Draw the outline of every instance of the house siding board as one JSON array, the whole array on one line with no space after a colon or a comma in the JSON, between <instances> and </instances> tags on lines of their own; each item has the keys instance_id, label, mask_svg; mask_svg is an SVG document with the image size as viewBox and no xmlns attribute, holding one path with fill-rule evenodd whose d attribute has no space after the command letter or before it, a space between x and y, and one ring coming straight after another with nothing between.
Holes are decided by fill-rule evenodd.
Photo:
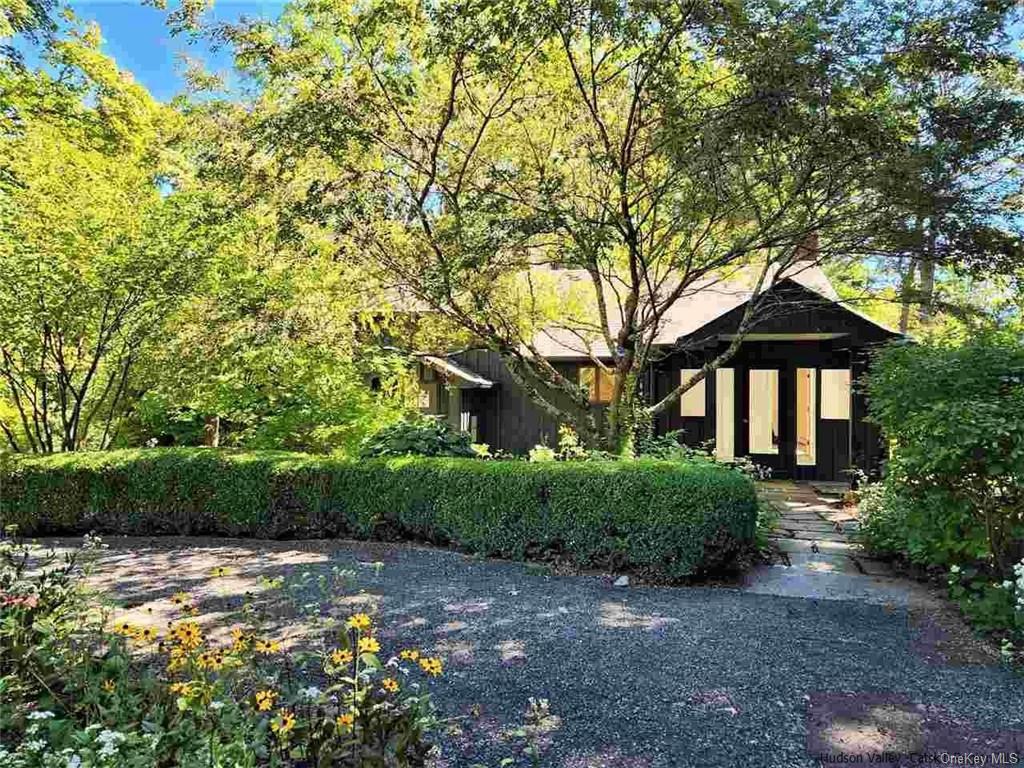
<instances>
[{"instance_id":1,"label":"house siding board","mask_svg":"<svg viewBox=\"0 0 1024 768\"><path fill-rule=\"evenodd\" d=\"M862 376L867 366L866 350L851 347L849 337L828 340L770 341L746 341L724 367L734 368L736 385L735 442L736 456L748 455L749 370L759 368L778 369L780 391L779 454L762 454L751 457L758 463L772 467L774 476L804 480L825 479L848 480L846 470L853 464L867 471L875 470L884 455L876 427L865 422L866 398L855 386L850 421L820 420L821 376L816 377L817 443L816 465L798 466L795 459L796 415L794 394L797 368L851 368L854 381ZM698 446L715 436L715 376L709 376L707 391L708 402L704 419L683 418L678 407L669 408L659 419L656 426L659 433L679 429L685 429L682 439L685 444ZM681 369L697 367L726 350L727 342L723 341L707 347L703 352L688 351L669 356L659 363L654 377L656 397L664 397L678 381ZM809 320L792 314L792 331L779 329L774 332L805 333Z\"/></svg>"},{"instance_id":2,"label":"house siding board","mask_svg":"<svg viewBox=\"0 0 1024 768\"><path fill-rule=\"evenodd\" d=\"M847 479L845 472L852 463L866 471L876 471L885 454L878 428L866 421L867 403L859 384L869 364L869 349L892 339L895 335L793 283L783 283L777 290L784 301L800 303L801 309L761 323L750 332L798 334L817 333L844 334L831 340L745 341L726 367L735 369L735 445L737 457L748 454L749 371L753 368L777 368L780 388L779 455L755 455L754 460L772 466L776 476L800 479ZM519 387L499 354L488 350L473 350L452 356L455 361L496 383L491 389L464 389L462 407L477 416L478 439L494 448L525 455L536 444L557 445L558 422L533 402ZM797 368L850 368L854 385L850 421L820 419L821 376L816 377L817 431L816 465L798 466L795 459L796 413L794 392ZM725 350L729 342L719 337L736 331L743 311L741 307L718 318L695 334L694 347L670 354L652 366L642 379L644 393L652 403L666 396L679 382L682 368L698 368ZM716 431L716 382L713 374L706 379L705 417L683 417L676 403L657 417L654 430L659 434L682 429L681 441L696 448L713 439ZM578 368L588 360L559 360L553 364L570 380L576 380Z\"/></svg>"}]
</instances>

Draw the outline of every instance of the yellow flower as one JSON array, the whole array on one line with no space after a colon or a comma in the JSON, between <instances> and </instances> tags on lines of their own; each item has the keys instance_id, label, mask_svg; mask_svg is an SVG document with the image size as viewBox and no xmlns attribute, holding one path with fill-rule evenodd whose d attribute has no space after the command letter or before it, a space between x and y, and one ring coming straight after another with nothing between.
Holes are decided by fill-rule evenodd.
<instances>
[{"instance_id":1,"label":"yellow flower","mask_svg":"<svg viewBox=\"0 0 1024 768\"><path fill-rule=\"evenodd\" d=\"M159 633L154 627L147 626L138 630L135 636L138 641L146 643L151 643L159 639Z\"/></svg>"},{"instance_id":2,"label":"yellow flower","mask_svg":"<svg viewBox=\"0 0 1024 768\"><path fill-rule=\"evenodd\" d=\"M347 628L354 629L361 631L368 631L372 625L372 621L369 615L365 613L357 613L350 617L347 622Z\"/></svg>"},{"instance_id":3,"label":"yellow flower","mask_svg":"<svg viewBox=\"0 0 1024 768\"><path fill-rule=\"evenodd\" d=\"M402 650L399 655L402 660L414 661L414 662L418 660L420 656L420 652L415 649L409 649L405 650Z\"/></svg>"},{"instance_id":4,"label":"yellow flower","mask_svg":"<svg viewBox=\"0 0 1024 768\"><path fill-rule=\"evenodd\" d=\"M442 674L443 666L441 659L437 658L420 658L419 664L423 671L432 676L438 676Z\"/></svg>"},{"instance_id":5,"label":"yellow flower","mask_svg":"<svg viewBox=\"0 0 1024 768\"><path fill-rule=\"evenodd\" d=\"M355 716L351 713L340 714L336 719L336 723L339 728L346 729L350 729L354 724Z\"/></svg>"},{"instance_id":6,"label":"yellow flower","mask_svg":"<svg viewBox=\"0 0 1024 768\"><path fill-rule=\"evenodd\" d=\"M216 578L222 577L226 576L230 574L230 570L226 567L222 566L218 566L211 570L211 577Z\"/></svg>"},{"instance_id":7,"label":"yellow flower","mask_svg":"<svg viewBox=\"0 0 1024 768\"><path fill-rule=\"evenodd\" d=\"M377 653L380 649L380 644L374 637L361 637L358 642L358 649L360 653Z\"/></svg>"},{"instance_id":8,"label":"yellow flower","mask_svg":"<svg viewBox=\"0 0 1024 768\"><path fill-rule=\"evenodd\" d=\"M219 670L223 665L223 656L221 652L217 651L207 651L200 654L196 661L200 669Z\"/></svg>"},{"instance_id":9,"label":"yellow flower","mask_svg":"<svg viewBox=\"0 0 1024 768\"><path fill-rule=\"evenodd\" d=\"M169 652L168 671L173 672L184 667L187 662L186 652L181 647L172 647Z\"/></svg>"},{"instance_id":10,"label":"yellow flower","mask_svg":"<svg viewBox=\"0 0 1024 768\"><path fill-rule=\"evenodd\" d=\"M102 684L102 689L106 692L110 693L116 691L116 685L113 680L107 679Z\"/></svg>"},{"instance_id":11,"label":"yellow flower","mask_svg":"<svg viewBox=\"0 0 1024 768\"><path fill-rule=\"evenodd\" d=\"M281 736L288 734L295 727L295 717L289 710L281 710L276 718L271 722L271 730Z\"/></svg>"},{"instance_id":12,"label":"yellow flower","mask_svg":"<svg viewBox=\"0 0 1024 768\"><path fill-rule=\"evenodd\" d=\"M399 689L399 685L398 681L393 678L386 678L382 680L381 686L384 690L390 693L396 693Z\"/></svg>"},{"instance_id":13,"label":"yellow flower","mask_svg":"<svg viewBox=\"0 0 1024 768\"><path fill-rule=\"evenodd\" d=\"M125 621L118 624L115 628L116 633L126 637L134 637L138 634L138 629L130 623Z\"/></svg>"},{"instance_id":14,"label":"yellow flower","mask_svg":"<svg viewBox=\"0 0 1024 768\"><path fill-rule=\"evenodd\" d=\"M183 696L191 696L193 683L191 682L179 682L171 685L169 689L172 694L180 694Z\"/></svg>"},{"instance_id":15,"label":"yellow flower","mask_svg":"<svg viewBox=\"0 0 1024 768\"><path fill-rule=\"evenodd\" d=\"M186 605L190 603L191 599L190 595L187 592L181 591L174 594L171 598L171 602L176 605Z\"/></svg>"},{"instance_id":16,"label":"yellow flower","mask_svg":"<svg viewBox=\"0 0 1024 768\"><path fill-rule=\"evenodd\" d=\"M337 666L344 666L350 664L353 659L353 655L351 651L346 649L337 649L332 652L330 656L331 663Z\"/></svg>"},{"instance_id":17,"label":"yellow flower","mask_svg":"<svg viewBox=\"0 0 1024 768\"><path fill-rule=\"evenodd\" d=\"M265 712L271 709L274 701L278 695L275 691L269 690L258 691L255 695L256 710Z\"/></svg>"},{"instance_id":18,"label":"yellow flower","mask_svg":"<svg viewBox=\"0 0 1024 768\"><path fill-rule=\"evenodd\" d=\"M256 639L254 645L254 649L256 653L264 654L267 655L277 653L281 650L281 646L280 641Z\"/></svg>"},{"instance_id":19,"label":"yellow flower","mask_svg":"<svg viewBox=\"0 0 1024 768\"><path fill-rule=\"evenodd\" d=\"M232 641L231 650L237 653L247 650L248 646L248 639L242 629L237 627L231 628L231 635Z\"/></svg>"},{"instance_id":20,"label":"yellow flower","mask_svg":"<svg viewBox=\"0 0 1024 768\"><path fill-rule=\"evenodd\" d=\"M202 632L198 624L192 620L175 625L171 630L171 634L180 647L186 650L193 650L199 647L202 643Z\"/></svg>"}]
</instances>

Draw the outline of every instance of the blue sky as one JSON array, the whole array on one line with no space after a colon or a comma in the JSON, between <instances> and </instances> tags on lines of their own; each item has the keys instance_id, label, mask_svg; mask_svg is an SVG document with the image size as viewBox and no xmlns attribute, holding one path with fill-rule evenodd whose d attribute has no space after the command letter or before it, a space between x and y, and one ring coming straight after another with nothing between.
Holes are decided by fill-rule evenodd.
<instances>
[{"instance_id":1,"label":"blue sky","mask_svg":"<svg viewBox=\"0 0 1024 768\"><path fill-rule=\"evenodd\" d=\"M224 73L230 70L230 59L224 51L211 52L205 42L190 42L187 36L172 37L165 26L165 13L135 0L79 0L71 2L71 6L80 19L96 21L100 26L104 40L104 51L115 58L120 67L127 69L158 99L168 100L184 89L177 55L183 54L206 61L210 71ZM244 1L240 0L216 0L211 13L214 19L224 21L236 20L243 16L277 18L285 0Z\"/></svg>"}]
</instances>

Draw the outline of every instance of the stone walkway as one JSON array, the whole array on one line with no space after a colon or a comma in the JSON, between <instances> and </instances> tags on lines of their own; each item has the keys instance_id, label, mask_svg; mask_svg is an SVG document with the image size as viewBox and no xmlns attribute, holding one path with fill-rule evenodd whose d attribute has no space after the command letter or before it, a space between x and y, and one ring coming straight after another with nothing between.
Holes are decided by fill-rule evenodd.
<instances>
[{"instance_id":1,"label":"stone walkway","mask_svg":"<svg viewBox=\"0 0 1024 768\"><path fill-rule=\"evenodd\" d=\"M814 485L789 481L771 481L759 484L761 499L776 508L780 517L772 541L781 555L781 562L754 569L747 577L745 587L754 592L795 597L847 600L903 605L908 604L913 587L912 583L894 577L888 564L868 557L850 536L856 525L856 513L843 507L839 489L823 484Z\"/></svg>"}]
</instances>

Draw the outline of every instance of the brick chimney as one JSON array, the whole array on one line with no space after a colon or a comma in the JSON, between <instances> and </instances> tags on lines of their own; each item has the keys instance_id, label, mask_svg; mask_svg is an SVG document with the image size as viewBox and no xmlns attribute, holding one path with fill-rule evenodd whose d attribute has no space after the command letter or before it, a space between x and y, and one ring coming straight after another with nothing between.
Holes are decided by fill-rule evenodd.
<instances>
[{"instance_id":1,"label":"brick chimney","mask_svg":"<svg viewBox=\"0 0 1024 768\"><path fill-rule=\"evenodd\" d=\"M820 258L819 237L817 231L810 233L806 236L801 244L797 246L795 253L795 262L805 261L810 262L815 262Z\"/></svg>"}]
</instances>

